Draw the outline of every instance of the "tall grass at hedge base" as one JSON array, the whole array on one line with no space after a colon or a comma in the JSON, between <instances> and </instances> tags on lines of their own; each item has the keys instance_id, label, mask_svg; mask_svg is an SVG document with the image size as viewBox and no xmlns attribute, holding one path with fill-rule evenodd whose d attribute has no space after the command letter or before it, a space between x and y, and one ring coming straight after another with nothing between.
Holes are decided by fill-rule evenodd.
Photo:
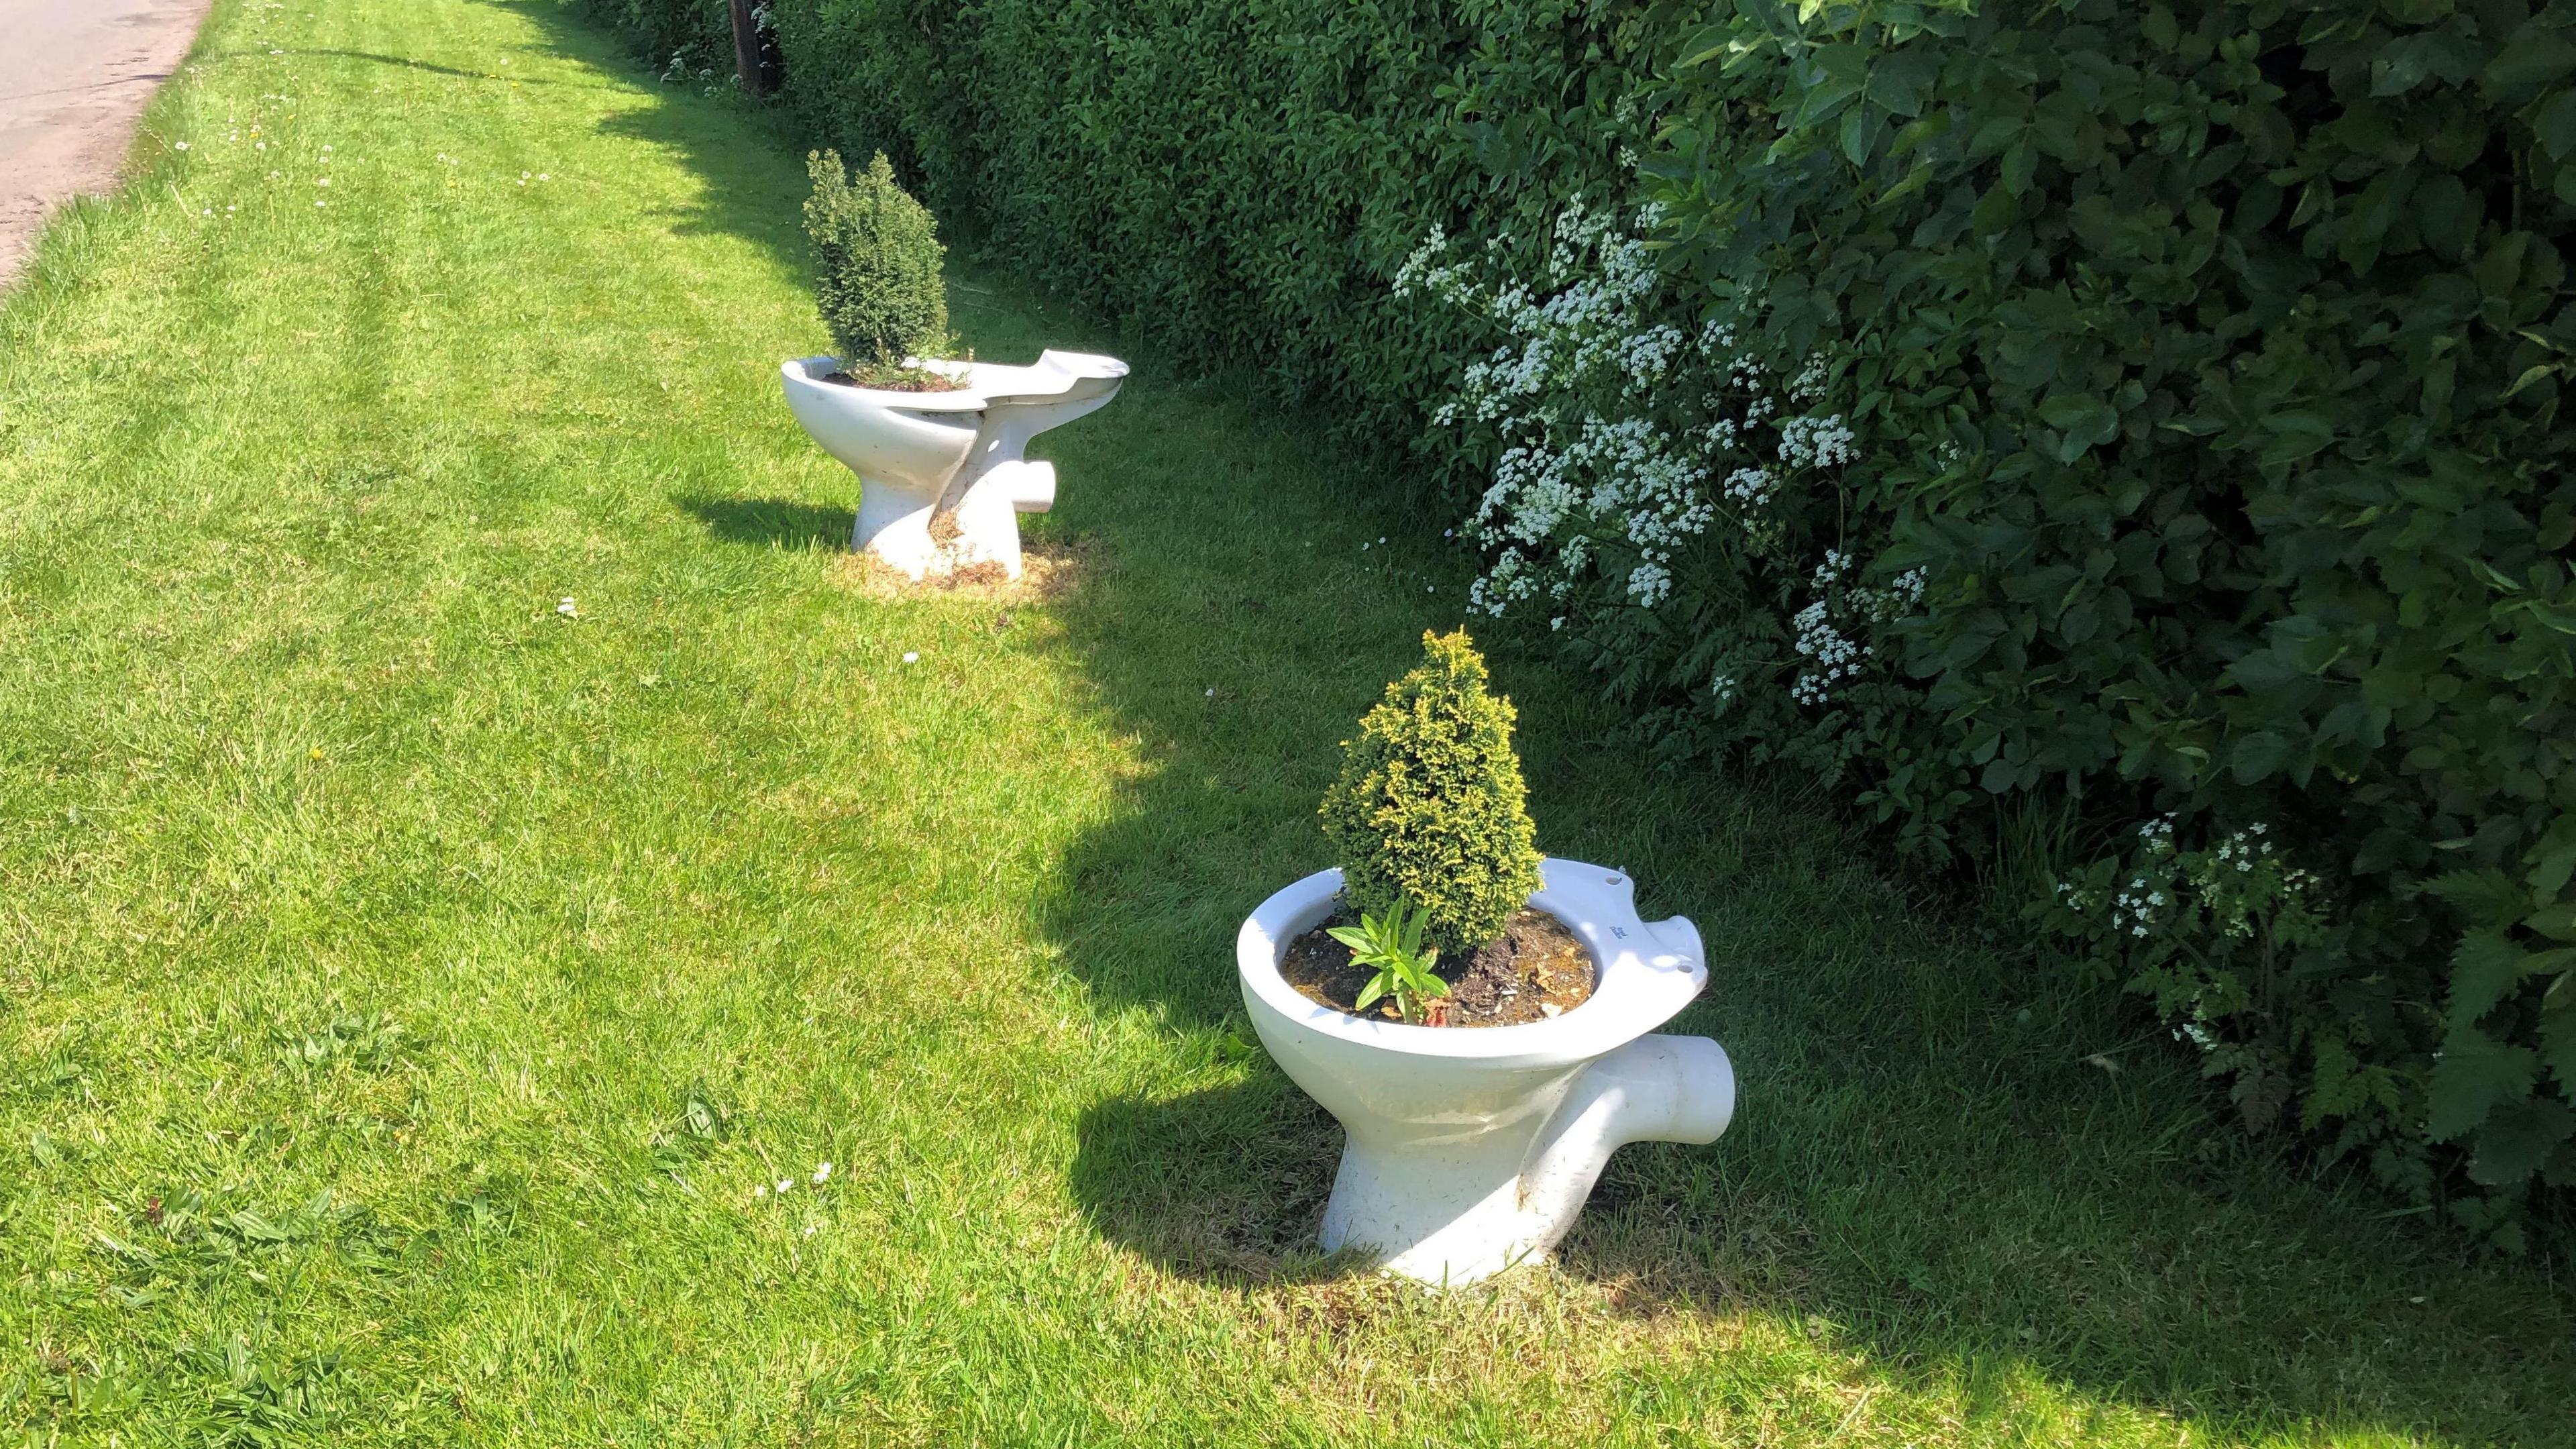
<instances>
[{"instance_id":1,"label":"tall grass at hedge base","mask_svg":"<svg viewBox=\"0 0 2576 1449\"><path fill-rule=\"evenodd\" d=\"M1656 395L1733 385L1739 363L1783 384L1824 365L1805 407L1850 429L1852 457L1749 507L1715 487L1705 524L1671 544L1664 593L1640 603L1634 550L1594 547L1559 596L1518 606L1682 761L1713 756L1812 770L1930 859L1991 856L2001 820L2067 814L2079 846L2027 903L2057 944L2151 998L2229 1083L2246 1125L2303 1132L2468 1225L2512 1242L2528 1204L2576 1179L2575 803L2567 696L2576 606L2563 556L2576 532L2560 403L2576 339L2561 248L2576 187L2576 46L2566 5L2066 1L1964 16L1926 5L1426 4L1360 8L1310 0L1088 8L999 0L965 11L921 0L777 0L789 109L816 138L890 153L933 203L1049 282L1142 323L1168 349L1249 358L1367 418L1432 412L1502 337L1491 317L1394 296L1386 282L1435 225L1492 264L1534 278L1574 197L1625 218L1655 200L1660 291L1639 310L1688 334L1732 325L1722 362L1675 358ZM2152 885L2255 827L2303 882L2295 902L2203 902ZM1506 444L1473 418L1434 437L1427 461L1475 477ZM1578 507L1522 547L1539 564L1614 522ZM1861 663L1816 701L1801 641ZM1901 613L1851 603L1912 576L1924 592Z\"/></svg>"}]
</instances>

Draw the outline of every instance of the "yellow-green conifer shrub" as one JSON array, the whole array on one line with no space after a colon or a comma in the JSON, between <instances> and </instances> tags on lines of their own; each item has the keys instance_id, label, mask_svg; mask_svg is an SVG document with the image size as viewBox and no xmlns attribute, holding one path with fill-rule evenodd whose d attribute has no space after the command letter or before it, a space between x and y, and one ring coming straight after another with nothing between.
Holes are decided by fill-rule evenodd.
<instances>
[{"instance_id":1,"label":"yellow-green conifer shrub","mask_svg":"<svg viewBox=\"0 0 2576 1449\"><path fill-rule=\"evenodd\" d=\"M906 356L933 356L949 347L950 337L942 267L944 256L931 212L899 186L882 151L854 179L836 151L809 152L809 173L815 188L803 211L815 255L819 311L845 369L866 381L903 373Z\"/></svg>"},{"instance_id":2,"label":"yellow-green conifer shrub","mask_svg":"<svg viewBox=\"0 0 2576 1449\"><path fill-rule=\"evenodd\" d=\"M1485 663L1463 629L1444 636L1425 632L1425 662L1388 687L1382 700L1363 717L1358 738L1343 742L1344 767L1320 806L1324 830L1344 872L1344 896L1361 912L1383 916L1405 899L1429 913L1429 938L1446 954L1467 953L1497 938L1541 882L1523 778L1510 735L1517 713L1509 701L1490 692Z\"/></svg>"}]
</instances>

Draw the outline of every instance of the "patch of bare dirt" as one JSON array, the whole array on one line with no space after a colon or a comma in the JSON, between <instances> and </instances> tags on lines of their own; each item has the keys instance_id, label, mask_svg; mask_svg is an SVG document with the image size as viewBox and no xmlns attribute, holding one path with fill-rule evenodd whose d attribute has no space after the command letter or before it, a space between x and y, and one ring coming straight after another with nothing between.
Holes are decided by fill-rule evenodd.
<instances>
[{"instance_id":1,"label":"patch of bare dirt","mask_svg":"<svg viewBox=\"0 0 2576 1449\"><path fill-rule=\"evenodd\" d=\"M830 576L837 585L871 598L953 597L1008 602L1041 602L1063 593L1079 574L1080 550L1065 546L1023 547L1021 579L1011 580L1002 565L988 560L916 581L866 552L844 553L830 564Z\"/></svg>"}]
</instances>

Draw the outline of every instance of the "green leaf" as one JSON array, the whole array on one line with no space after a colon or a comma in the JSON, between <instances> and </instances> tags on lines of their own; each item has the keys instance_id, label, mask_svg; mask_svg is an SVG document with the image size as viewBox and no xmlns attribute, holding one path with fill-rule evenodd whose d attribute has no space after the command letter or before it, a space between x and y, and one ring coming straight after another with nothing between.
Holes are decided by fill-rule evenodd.
<instances>
[{"instance_id":1,"label":"green leaf","mask_svg":"<svg viewBox=\"0 0 2576 1449\"><path fill-rule=\"evenodd\" d=\"M2383 43L2371 65L2373 97L2401 96L2438 74L2446 79L2462 79L2462 67L2453 37L2444 29L2428 29L2408 34Z\"/></svg>"},{"instance_id":2,"label":"green leaf","mask_svg":"<svg viewBox=\"0 0 2576 1449\"><path fill-rule=\"evenodd\" d=\"M2316 413L2292 411L2268 415L2261 424L2272 436L2258 455L2265 466L2279 466L2309 457L2331 445L2335 435L2332 423Z\"/></svg>"},{"instance_id":3,"label":"green leaf","mask_svg":"<svg viewBox=\"0 0 2576 1449\"><path fill-rule=\"evenodd\" d=\"M2537 899L2553 900L2576 874L2576 839L2568 838L2576 833L2568 829L2572 817L2562 817L2559 827L2551 832L2537 852L2537 859L2526 879Z\"/></svg>"},{"instance_id":4,"label":"green leaf","mask_svg":"<svg viewBox=\"0 0 2576 1449\"><path fill-rule=\"evenodd\" d=\"M1858 80L1842 79L1829 79L1809 88L1804 94L1789 124L1790 130L1800 130L1830 118L1860 93L1863 85Z\"/></svg>"},{"instance_id":5,"label":"green leaf","mask_svg":"<svg viewBox=\"0 0 2576 1449\"><path fill-rule=\"evenodd\" d=\"M2553 159L2565 156L2576 147L2576 88L2560 92L2544 105L2535 122L2535 129L2545 150Z\"/></svg>"},{"instance_id":6,"label":"green leaf","mask_svg":"<svg viewBox=\"0 0 2576 1449\"><path fill-rule=\"evenodd\" d=\"M2565 1092L2576 1093L2576 999L2556 1009L2544 1009L2540 1015L2539 1036L2543 1061Z\"/></svg>"},{"instance_id":7,"label":"green leaf","mask_svg":"<svg viewBox=\"0 0 2576 1449\"><path fill-rule=\"evenodd\" d=\"M2554 940L2565 942L2576 942L2576 902L2563 902L2548 906L2525 917L2521 924Z\"/></svg>"},{"instance_id":8,"label":"green leaf","mask_svg":"<svg viewBox=\"0 0 2576 1449\"><path fill-rule=\"evenodd\" d=\"M2507 997L2524 976L2531 955L2496 931L2477 931L2464 936L2453 954L2447 1019L2453 1031L2468 1028Z\"/></svg>"},{"instance_id":9,"label":"green leaf","mask_svg":"<svg viewBox=\"0 0 2576 1449\"><path fill-rule=\"evenodd\" d=\"M2080 437L2087 447L2106 441L2118 434L2119 414L2116 408L2096 397L2070 394L2061 394L2044 400L2039 407L2040 416L2051 425L2065 431L2072 437Z\"/></svg>"},{"instance_id":10,"label":"green leaf","mask_svg":"<svg viewBox=\"0 0 2576 1449\"><path fill-rule=\"evenodd\" d=\"M2525 25L2487 64L2482 79L2489 89L2512 97L2527 94L2576 70L2576 48L2563 33Z\"/></svg>"},{"instance_id":11,"label":"green leaf","mask_svg":"<svg viewBox=\"0 0 2576 1449\"><path fill-rule=\"evenodd\" d=\"M2499 1043L2475 1029L2450 1031L2429 1079L2427 1137L2436 1142L2453 1140L2482 1123L2495 1107L2526 1098L2534 1083L2539 1061L2531 1049Z\"/></svg>"},{"instance_id":12,"label":"green leaf","mask_svg":"<svg viewBox=\"0 0 2576 1449\"><path fill-rule=\"evenodd\" d=\"M1870 100L1895 115L1910 118L1921 114L1926 93L1937 79L1940 65L1937 55L1927 47L1901 50L1881 58L1871 71L1866 93Z\"/></svg>"},{"instance_id":13,"label":"green leaf","mask_svg":"<svg viewBox=\"0 0 2576 1449\"><path fill-rule=\"evenodd\" d=\"M2292 757L2295 749L2286 737L2274 731L2262 730L2241 737L2230 752L2230 769L2238 784L2251 784L2279 771Z\"/></svg>"},{"instance_id":14,"label":"green leaf","mask_svg":"<svg viewBox=\"0 0 2576 1449\"><path fill-rule=\"evenodd\" d=\"M2425 883L2426 891L2463 909L2482 925L2500 926L2510 923L2530 908L2529 891L2497 869L2448 872Z\"/></svg>"},{"instance_id":15,"label":"green leaf","mask_svg":"<svg viewBox=\"0 0 2576 1449\"><path fill-rule=\"evenodd\" d=\"M1386 976L1382 973L1365 984L1355 998L1354 1011L1364 1009L1379 999L1385 992L1389 984Z\"/></svg>"},{"instance_id":16,"label":"green leaf","mask_svg":"<svg viewBox=\"0 0 2576 1449\"><path fill-rule=\"evenodd\" d=\"M2468 1172L2473 1181L2489 1186L2517 1185L2539 1170L2557 1148L2576 1133L2576 1113L2552 1098L2536 1098L2496 1110L2478 1132Z\"/></svg>"},{"instance_id":17,"label":"green leaf","mask_svg":"<svg viewBox=\"0 0 2576 1449\"><path fill-rule=\"evenodd\" d=\"M2009 195L2017 197L2029 191L2035 171L2036 149L2026 134L2011 146L2004 155L2000 171L2000 179L2003 190Z\"/></svg>"},{"instance_id":18,"label":"green leaf","mask_svg":"<svg viewBox=\"0 0 2576 1449\"><path fill-rule=\"evenodd\" d=\"M1873 129L1874 118L1866 108L1853 108L1845 113L1840 127L1839 138L1840 148L1847 161L1856 166L1865 165L1869 158L1869 143Z\"/></svg>"},{"instance_id":19,"label":"green leaf","mask_svg":"<svg viewBox=\"0 0 2576 1449\"><path fill-rule=\"evenodd\" d=\"M2544 626L2561 633L2576 634L2576 609L2546 600L2531 599L2518 602L2510 607L2528 613Z\"/></svg>"}]
</instances>

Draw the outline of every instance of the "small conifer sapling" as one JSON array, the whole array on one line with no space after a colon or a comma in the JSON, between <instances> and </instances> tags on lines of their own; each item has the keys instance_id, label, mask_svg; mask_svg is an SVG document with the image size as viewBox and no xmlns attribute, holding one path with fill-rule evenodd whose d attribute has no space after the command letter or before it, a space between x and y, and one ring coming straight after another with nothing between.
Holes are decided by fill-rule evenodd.
<instances>
[{"instance_id":1,"label":"small conifer sapling","mask_svg":"<svg viewBox=\"0 0 2576 1449\"><path fill-rule=\"evenodd\" d=\"M933 391L961 385L944 374L914 362L953 351L942 268L945 255L930 211L896 184L890 163L882 152L853 177L836 151L808 152L813 191L804 206L805 226L813 246L818 307L848 378L863 385Z\"/></svg>"},{"instance_id":2,"label":"small conifer sapling","mask_svg":"<svg viewBox=\"0 0 2576 1449\"><path fill-rule=\"evenodd\" d=\"M1407 903L1423 912L1427 940L1439 951L1461 961L1501 935L1542 881L1523 777L1511 737L1516 712L1509 701L1492 693L1484 661L1463 629L1446 635L1424 634L1425 661L1392 685L1363 718L1357 738L1344 742L1344 766L1320 806L1324 832L1341 865L1347 902L1364 915L1391 918Z\"/></svg>"}]
</instances>

